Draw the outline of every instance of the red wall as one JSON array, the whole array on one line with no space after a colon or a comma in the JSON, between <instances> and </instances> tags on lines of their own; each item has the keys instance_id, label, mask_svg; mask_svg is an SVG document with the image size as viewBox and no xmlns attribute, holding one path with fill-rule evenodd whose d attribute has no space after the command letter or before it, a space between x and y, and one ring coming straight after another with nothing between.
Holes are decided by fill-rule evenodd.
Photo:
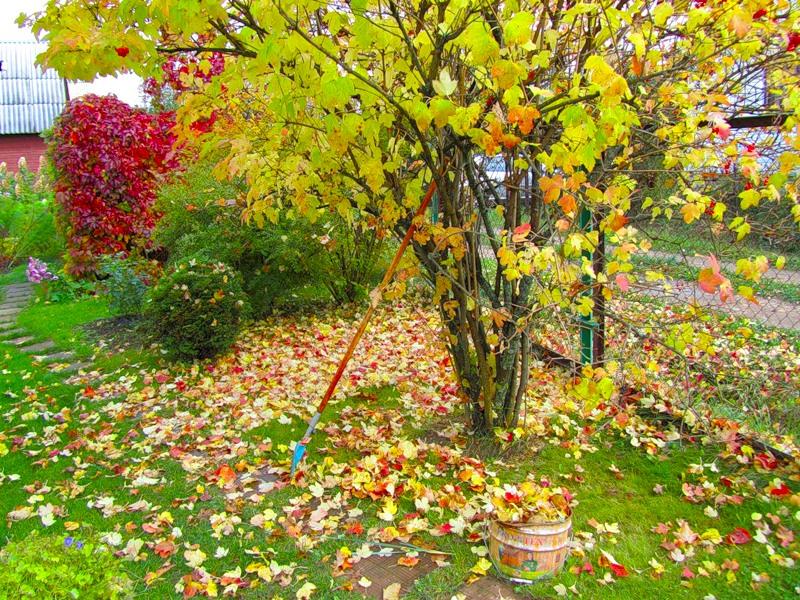
<instances>
[{"instance_id":1,"label":"red wall","mask_svg":"<svg viewBox=\"0 0 800 600\"><path fill-rule=\"evenodd\" d=\"M25 156L27 161L27 165L30 170L37 171L39 166L40 157L45 153L46 145L43 139L35 134L28 134L24 135L4 135L0 136L0 162L6 162L10 171L16 171L18 161L21 156Z\"/></svg>"}]
</instances>

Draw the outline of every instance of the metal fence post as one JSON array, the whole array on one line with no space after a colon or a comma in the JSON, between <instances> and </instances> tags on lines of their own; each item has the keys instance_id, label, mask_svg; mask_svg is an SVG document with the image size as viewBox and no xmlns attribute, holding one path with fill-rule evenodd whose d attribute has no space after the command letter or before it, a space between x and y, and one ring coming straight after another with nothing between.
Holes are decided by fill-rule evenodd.
<instances>
[{"instance_id":1,"label":"metal fence post","mask_svg":"<svg viewBox=\"0 0 800 600\"><path fill-rule=\"evenodd\" d=\"M592 365L594 361L594 332L595 324L592 311L588 316L581 315L580 337L581 343L581 363L585 365ZM592 227L592 215L590 210L586 207L582 207L579 213L579 226L584 234L588 233ZM582 293L591 297L592 293L589 287L592 284L590 275L583 275L582 280L588 289ZM582 256L592 262L592 252L584 249Z\"/></svg>"}]
</instances>

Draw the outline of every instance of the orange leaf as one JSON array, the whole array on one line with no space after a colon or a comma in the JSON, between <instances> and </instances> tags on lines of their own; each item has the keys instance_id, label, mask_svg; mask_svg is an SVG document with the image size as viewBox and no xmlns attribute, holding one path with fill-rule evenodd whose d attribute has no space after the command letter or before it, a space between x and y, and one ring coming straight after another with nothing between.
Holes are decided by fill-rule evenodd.
<instances>
[{"instance_id":1,"label":"orange leaf","mask_svg":"<svg viewBox=\"0 0 800 600\"><path fill-rule=\"evenodd\" d=\"M570 194L564 194L558 202L564 213L569 214L573 214L577 209L577 204L575 198Z\"/></svg>"},{"instance_id":2,"label":"orange leaf","mask_svg":"<svg viewBox=\"0 0 800 600\"><path fill-rule=\"evenodd\" d=\"M539 179L539 186L544 193L544 201L547 205L558 198L564 185L564 181L562 175L557 175L551 178L544 176Z\"/></svg>"},{"instance_id":3,"label":"orange leaf","mask_svg":"<svg viewBox=\"0 0 800 600\"><path fill-rule=\"evenodd\" d=\"M215 471L215 475L218 477L220 482L227 483L233 481L236 477L234 470L226 464L220 467Z\"/></svg>"},{"instance_id":4,"label":"orange leaf","mask_svg":"<svg viewBox=\"0 0 800 600\"><path fill-rule=\"evenodd\" d=\"M628 217L620 213L614 213L610 218L608 222L608 227L615 232L625 226L629 221Z\"/></svg>"},{"instance_id":5,"label":"orange leaf","mask_svg":"<svg viewBox=\"0 0 800 600\"><path fill-rule=\"evenodd\" d=\"M522 140L517 136L509 133L502 135L502 143L506 149L512 149Z\"/></svg>"},{"instance_id":6,"label":"orange leaf","mask_svg":"<svg viewBox=\"0 0 800 600\"><path fill-rule=\"evenodd\" d=\"M403 556L398 559L397 564L408 567L413 567L418 564L420 559L416 557Z\"/></svg>"},{"instance_id":7,"label":"orange leaf","mask_svg":"<svg viewBox=\"0 0 800 600\"><path fill-rule=\"evenodd\" d=\"M149 572L145 575L144 579L145 585L149 586L154 582L164 575L164 573L172 569L174 565L168 562L164 564L161 568L154 572Z\"/></svg>"},{"instance_id":8,"label":"orange leaf","mask_svg":"<svg viewBox=\"0 0 800 600\"><path fill-rule=\"evenodd\" d=\"M715 256L712 253L709 257L710 267L701 270L698 277L698 282L700 287L704 292L714 294L719 288L721 301L725 302L733 298L733 294L732 285L728 279L721 274L720 270L720 266Z\"/></svg>"},{"instance_id":9,"label":"orange leaf","mask_svg":"<svg viewBox=\"0 0 800 600\"><path fill-rule=\"evenodd\" d=\"M644 69L644 62L634 55L632 61L631 69L634 75L639 76L643 75Z\"/></svg>"},{"instance_id":10,"label":"orange leaf","mask_svg":"<svg viewBox=\"0 0 800 600\"><path fill-rule=\"evenodd\" d=\"M175 544L170 540L165 540L158 543L154 548L154 552L159 556L163 558L167 558L175 552L176 548Z\"/></svg>"}]
</instances>

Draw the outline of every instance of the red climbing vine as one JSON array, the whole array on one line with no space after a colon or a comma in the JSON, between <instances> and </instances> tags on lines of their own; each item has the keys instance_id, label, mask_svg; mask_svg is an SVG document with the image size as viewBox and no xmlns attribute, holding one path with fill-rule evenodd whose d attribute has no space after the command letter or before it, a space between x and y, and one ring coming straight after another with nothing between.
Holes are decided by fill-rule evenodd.
<instances>
[{"instance_id":1,"label":"red climbing vine","mask_svg":"<svg viewBox=\"0 0 800 600\"><path fill-rule=\"evenodd\" d=\"M121 252L128 253L133 249L148 247L150 234L158 218L154 208L158 183L179 165L172 148L174 138L170 131L174 120L173 113L150 114L140 109L133 108L113 96L88 95L70 102L56 123L50 140L49 157L56 171L55 192L67 244L66 270L76 277L87 277L95 273L97 256Z\"/></svg>"}]
</instances>

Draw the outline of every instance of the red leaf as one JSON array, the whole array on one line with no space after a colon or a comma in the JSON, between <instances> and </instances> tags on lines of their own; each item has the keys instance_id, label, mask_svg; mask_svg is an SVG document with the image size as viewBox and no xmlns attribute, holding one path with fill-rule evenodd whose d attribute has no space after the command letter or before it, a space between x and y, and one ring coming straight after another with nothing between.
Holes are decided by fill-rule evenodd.
<instances>
[{"instance_id":1,"label":"red leaf","mask_svg":"<svg viewBox=\"0 0 800 600\"><path fill-rule=\"evenodd\" d=\"M512 242L522 242L529 234L531 230L531 226L530 223L523 223L514 229L512 237Z\"/></svg>"},{"instance_id":2,"label":"red leaf","mask_svg":"<svg viewBox=\"0 0 800 600\"><path fill-rule=\"evenodd\" d=\"M618 564L612 563L608 566L614 573L618 577L622 578L623 577L627 577L629 574L627 570L624 566Z\"/></svg>"},{"instance_id":3,"label":"red leaf","mask_svg":"<svg viewBox=\"0 0 800 600\"><path fill-rule=\"evenodd\" d=\"M745 529L740 527L736 527L726 538L729 544L736 545L742 545L747 543L751 541L752 537L749 532Z\"/></svg>"},{"instance_id":4,"label":"red leaf","mask_svg":"<svg viewBox=\"0 0 800 600\"><path fill-rule=\"evenodd\" d=\"M788 34L788 41L786 49L787 53L793 51L800 45L800 32L792 32Z\"/></svg>"},{"instance_id":5,"label":"red leaf","mask_svg":"<svg viewBox=\"0 0 800 600\"><path fill-rule=\"evenodd\" d=\"M791 490L785 483L781 482L779 486L773 487L770 490L770 495L776 497L780 497L787 496L791 494Z\"/></svg>"},{"instance_id":6,"label":"red leaf","mask_svg":"<svg viewBox=\"0 0 800 600\"><path fill-rule=\"evenodd\" d=\"M117 55L123 58L125 58L129 53L129 48L125 47L117 47L116 50Z\"/></svg>"},{"instance_id":7,"label":"red leaf","mask_svg":"<svg viewBox=\"0 0 800 600\"><path fill-rule=\"evenodd\" d=\"M770 454L766 453L760 453L755 456L755 459L759 466L764 469L771 470L776 469L778 465L777 459Z\"/></svg>"},{"instance_id":8,"label":"red leaf","mask_svg":"<svg viewBox=\"0 0 800 600\"><path fill-rule=\"evenodd\" d=\"M353 535L362 535L364 531L362 524L359 522L354 522L348 526L347 530L346 530L348 534Z\"/></svg>"}]
</instances>

